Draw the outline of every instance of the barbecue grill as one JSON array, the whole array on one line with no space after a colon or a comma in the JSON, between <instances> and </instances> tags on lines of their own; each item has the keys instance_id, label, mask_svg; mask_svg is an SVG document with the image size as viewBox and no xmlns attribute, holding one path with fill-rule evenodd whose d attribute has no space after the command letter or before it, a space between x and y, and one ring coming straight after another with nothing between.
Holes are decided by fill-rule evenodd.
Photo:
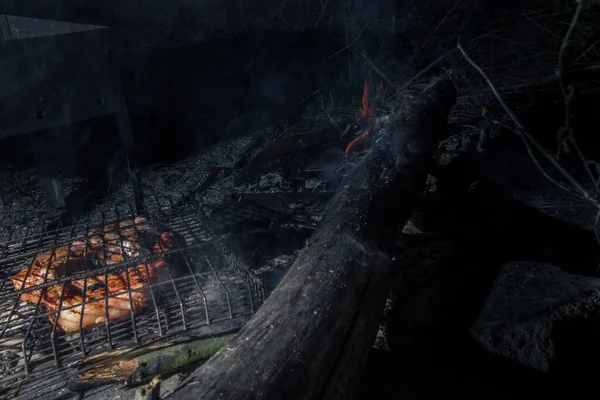
<instances>
[{"instance_id":1,"label":"barbecue grill","mask_svg":"<svg viewBox=\"0 0 600 400\"><path fill-rule=\"evenodd\" d=\"M0 65L0 140L27 135L35 158L43 192L48 203L60 209L68 206L60 183L57 177L63 172L59 166L61 159L74 160L79 152L70 150L63 144L53 143L52 132L62 136L73 131L74 124L80 124L74 135L82 135L81 125L92 127L92 122L104 119L115 123L121 143L132 171L130 175L136 195L136 207L141 207L141 191L136 159L133 151L134 141L115 56L109 50L108 41L109 31L107 27L65 23L4 15L0 15L0 56L3 61Z\"/></svg>"},{"instance_id":2,"label":"barbecue grill","mask_svg":"<svg viewBox=\"0 0 600 400\"><path fill-rule=\"evenodd\" d=\"M127 317L112 321L107 318L103 325L66 334L57 328L58 317L53 322L48 318L68 308L60 308L49 312L39 304L24 303L19 297L25 292L100 274L113 273L147 261L147 256L135 257L113 265L105 263L94 268L66 275L54 281L47 281L37 287L18 290L11 284L10 277L29 265L36 256L77 240L89 241L88 232L92 227L103 227L136 217L135 207L126 203L115 204L111 212L101 210L69 227L28 235L15 236L8 242L0 243L0 301L3 305L0 318L0 395L21 398L34 398L42 394L55 397L65 390L65 382L75 373L68 365L87 356L103 351L192 334L198 336L240 327L255 311L264 298L262 284L243 263L224 248L222 237L217 238L207 211L198 205L175 206L173 202L152 198L146 218L150 224L160 224L178 235L177 246L158 255L165 258L174 257L179 265L177 274L171 265L167 265L167 278L149 284L149 303L145 310L133 312Z\"/></svg>"},{"instance_id":3,"label":"barbecue grill","mask_svg":"<svg viewBox=\"0 0 600 400\"><path fill-rule=\"evenodd\" d=\"M56 219L56 212L44 212L39 204L25 210L10 210L10 203L1 210L17 222L5 224L0 232L0 392L0 398L55 398L68 395L67 383L75 376L77 362L97 353L140 345L223 333L240 328L260 306L265 296L262 282L230 247L228 228L246 219L274 220L280 217L261 208L245 208L236 203L229 208L201 205L191 195L174 200L164 194L144 196L133 153L133 138L118 74L106 46L107 28L79 25L64 26L57 22L0 16L0 52L9 62L0 67L0 78L9 84L0 89L0 141L17 136L37 134L43 144L33 147L43 192L48 202L62 210L66 204L57 177L60 172L53 165L58 157L44 145L52 141L45 136L47 132L72 128L75 123L89 123L101 118L113 118L130 166L130 181L88 209L71 213L66 203L67 218ZM162 227L174 236L175 244L167 248L146 246L145 252L130 253L121 228L142 216L149 227ZM147 282L142 279L144 306L138 307L132 299L142 291L131 284L130 272L145 271ZM105 316L85 327L83 322L87 307L94 302L103 306ZM121 301L128 297L129 313L119 318L109 317L109 300ZM73 243L84 243L86 254L80 260L81 268L70 268L69 258ZM68 249L63 271L49 275L52 256ZM108 277L126 277L126 288L118 293L111 292ZM64 329L61 317L82 314L74 329ZM81 300L73 302L65 292L82 282ZM120 246L123 259L116 261L106 256L108 246ZM49 254L43 279L33 268ZM150 274L150 265L160 260L166 262L157 276ZM98 238L100 231L104 257L97 258L98 245L90 243ZM48 305L47 293L59 293L55 308ZM107 244L106 231L118 239ZM13 279L23 272L21 284ZM103 298L92 296L101 291Z\"/></svg>"}]
</instances>

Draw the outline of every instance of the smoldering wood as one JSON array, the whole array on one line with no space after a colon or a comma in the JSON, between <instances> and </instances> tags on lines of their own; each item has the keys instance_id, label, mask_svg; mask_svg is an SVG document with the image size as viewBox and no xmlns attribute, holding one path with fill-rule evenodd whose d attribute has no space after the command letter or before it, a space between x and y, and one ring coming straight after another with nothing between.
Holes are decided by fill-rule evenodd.
<instances>
[{"instance_id":1,"label":"smoldering wood","mask_svg":"<svg viewBox=\"0 0 600 400\"><path fill-rule=\"evenodd\" d=\"M388 269L380 268L380 273L371 274L369 283L362 300L360 309L356 319L332 375L321 397L327 400L344 400L353 398L359 387L362 375L366 367L369 354L378 332L382 317L382 310L384 309L388 294L387 283L390 276Z\"/></svg>"},{"instance_id":2,"label":"smoldering wood","mask_svg":"<svg viewBox=\"0 0 600 400\"><path fill-rule=\"evenodd\" d=\"M435 80L421 95L414 99L391 122L364 157L343 181L337 193L330 203L319 225L280 284L239 334L213 357L196 370L187 384L176 394L179 399L224 399L307 399L322 398L328 387L343 387L347 376L355 376L364 361L351 359L346 351L351 348L359 354L366 354L373 343L372 331L362 319L381 314L383 306L381 301L369 301L371 293L378 291L387 292L387 280L383 279L389 266L389 255L397 233L409 219L416 199L422 189L438 141L443 138L449 112L456 100L456 90L448 77ZM348 399L352 397L353 387L344 390ZM353 335L355 329L362 329L369 334Z\"/></svg>"},{"instance_id":3,"label":"smoldering wood","mask_svg":"<svg viewBox=\"0 0 600 400\"><path fill-rule=\"evenodd\" d=\"M136 392L135 396L135 400L159 400L161 380L158 376L153 378L151 382L139 388Z\"/></svg>"}]
</instances>

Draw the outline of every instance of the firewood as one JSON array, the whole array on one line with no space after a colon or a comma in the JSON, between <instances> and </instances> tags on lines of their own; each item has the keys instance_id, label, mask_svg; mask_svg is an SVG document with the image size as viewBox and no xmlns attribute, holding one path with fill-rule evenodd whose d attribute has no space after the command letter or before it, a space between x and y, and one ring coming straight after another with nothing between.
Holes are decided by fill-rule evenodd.
<instances>
[{"instance_id":1,"label":"firewood","mask_svg":"<svg viewBox=\"0 0 600 400\"><path fill-rule=\"evenodd\" d=\"M344 180L328 206L320 223L293 265L256 314L228 344L193 373L189 383L178 392L177 399L284 399L289 400L322 398L334 389L343 391L346 399L352 398L357 386L349 380L358 380L364 362L347 356L352 351L365 357L375 338L377 325L364 319L382 315L383 301L373 301L372 293L386 293L388 279L381 279L388 273L391 251L396 236L410 217L413 207L423 188L436 146L444 137L448 114L456 100L456 90L448 77L437 79L421 94L405 105L405 110L391 118L389 124L379 131L370 133L371 148Z\"/></svg>"}]
</instances>

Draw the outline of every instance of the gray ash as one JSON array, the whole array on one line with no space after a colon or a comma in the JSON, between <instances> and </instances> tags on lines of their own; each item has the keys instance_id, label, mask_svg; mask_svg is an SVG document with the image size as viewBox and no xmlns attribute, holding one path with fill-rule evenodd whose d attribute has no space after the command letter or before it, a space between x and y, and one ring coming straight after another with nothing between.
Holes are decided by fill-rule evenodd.
<instances>
[{"instance_id":1,"label":"gray ash","mask_svg":"<svg viewBox=\"0 0 600 400\"><path fill-rule=\"evenodd\" d=\"M10 376L14 371L18 364L19 359L21 358L18 352L10 350L0 350L0 358L3 362L0 365L0 379Z\"/></svg>"}]
</instances>

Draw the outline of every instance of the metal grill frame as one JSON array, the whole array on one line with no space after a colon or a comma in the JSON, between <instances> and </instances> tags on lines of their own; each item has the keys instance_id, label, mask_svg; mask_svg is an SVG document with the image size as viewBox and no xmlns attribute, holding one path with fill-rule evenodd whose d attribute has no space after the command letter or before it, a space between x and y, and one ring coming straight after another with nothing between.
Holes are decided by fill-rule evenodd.
<instances>
[{"instance_id":1,"label":"metal grill frame","mask_svg":"<svg viewBox=\"0 0 600 400\"><path fill-rule=\"evenodd\" d=\"M148 225L161 225L180 235L175 248L125 260L111 265L105 262L101 267L69 273L67 261L65 274L55 280L48 280L49 268L42 284L16 291L9 278L32 263L38 255L50 251L55 252L58 247L80 239L89 244L89 230L117 223L117 231L120 222L136 218L135 208L128 203L115 204L110 217L103 211L69 227L28 235L0 244L0 302L11 300L9 313L0 312L0 350L16 351L5 344L14 341L20 331L27 325L19 349L20 358L7 376L0 379L0 393L8 381L8 389L19 392L22 385L30 379L38 379L41 370L44 377L49 377L55 369L64 369L67 364L99 351L142 344L150 340L159 340L196 333L203 327L223 321L252 316L264 298L262 283L243 262L230 254L216 235L204 210L197 203L177 208L171 200L162 201L154 196L152 210L146 216ZM63 308L62 302L66 284L63 286L58 310L50 311L43 310L40 297L35 305L21 301L21 294L101 274L106 278L111 273L143 264L149 277L149 263L171 255L178 255L185 273L178 277L166 262L167 278L145 285L148 304L141 312L134 311L131 293L139 289L132 289L126 272L127 290L112 294L105 290L105 298L86 300L87 283L84 280L83 303ZM85 305L104 300L105 314L104 326L81 329ZM60 312L75 307L81 307L82 311L78 332L66 333L57 328ZM108 317L108 298L129 293L130 315L112 321ZM50 325L49 337L51 357L41 355L42 362L33 362L39 342L30 349L29 341L40 340ZM210 287L218 286L226 304L225 313L213 313L206 282L210 282ZM203 316L186 313L188 297L195 296ZM171 291L174 295L167 307L162 307L164 301L158 299L161 289ZM58 341L65 338L71 338L66 347L79 348L65 354ZM131 336L122 341L123 325L132 327ZM34 307L33 313L25 311L26 321L18 314L18 309ZM180 322L164 327L162 322L172 321L178 313ZM142 323L147 330L152 324L154 333L140 334ZM120 250L126 255L123 235L119 235ZM99 344L95 338L86 344L87 335L101 337ZM185 284L193 286L193 290L183 292ZM47 325L41 329L36 322L41 320ZM47 318L52 314L56 315L52 324ZM239 295L242 300L235 302L234 295ZM103 240L105 255L107 242ZM21 324L15 325L15 320L21 320ZM38 353L45 351L42 345ZM203 260L199 266L198 257ZM74 345L73 337L78 345Z\"/></svg>"}]
</instances>

